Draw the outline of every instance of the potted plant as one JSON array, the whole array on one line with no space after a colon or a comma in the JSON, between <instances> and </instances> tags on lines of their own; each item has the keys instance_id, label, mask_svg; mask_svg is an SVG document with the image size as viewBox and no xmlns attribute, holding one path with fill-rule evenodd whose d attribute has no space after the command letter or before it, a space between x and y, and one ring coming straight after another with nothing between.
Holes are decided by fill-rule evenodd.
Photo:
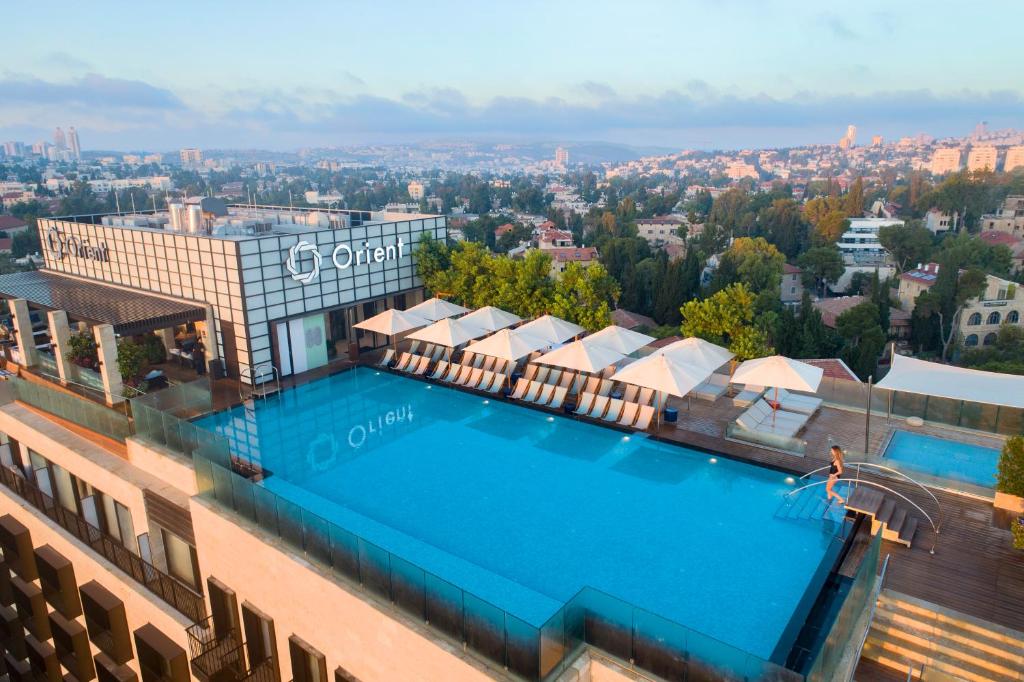
<instances>
[{"instance_id":1,"label":"potted plant","mask_svg":"<svg viewBox=\"0 0 1024 682\"><path fill-rule=\"evenodd\" d=\"M994 502L994 506L998 509L1008 510L1017 514L1024 514L1024 436L1018 435L1007 439L1002 449L998 465L996 491Z\"/></svg>"},{"instance_id":2,"label":"potted plant","mask_svg":"<svg viewBox=\"0 0 1024 682\"><path fill-rule=\"evenodd\" d=\"M142 382L140 378L143 368L147 366L147 351L143 346L129 339L125 339L118 344L117 359L118 369L122 379L127 385L142 388L138 385Z\"/></svg>"},{"instance_id":3,"label":"potted plant","mask_svg":"<svg viewBox=\"0 0 1024 682\"><path fill-rule=\"evenodd\" d=\"M99 361L97 345L92 335L85 332L79 332L68 337L68 349L65 354L66 359L76 365L88 369L95 370L98 366Z\"/></svg>"}]
</instances>

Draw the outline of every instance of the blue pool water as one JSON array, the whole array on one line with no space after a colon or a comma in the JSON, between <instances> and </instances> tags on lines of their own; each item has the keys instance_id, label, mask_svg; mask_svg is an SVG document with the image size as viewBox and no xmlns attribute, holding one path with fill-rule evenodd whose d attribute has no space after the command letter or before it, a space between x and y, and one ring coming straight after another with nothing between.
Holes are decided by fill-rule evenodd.
<instances>
[{"instance_id":1,"label":"blue pool water","mask_svg":"<svg viewBox=\"0 0 1024 682\"><path fill-rule=\"evenodd\" d=\"M594 425L362 367L301 386L247 409L241 407L200 419L200 425L227 435L235 452L260 462L273 473L262 485L536 626L587 585L764 658L770 658L805 594L819 589L832 534L819 519L788 521L775 516L785 493L793 488L785 474Z\"/></svg>"},{"instance_id":2,"label":"blue pool water","mask_svg":"<svg viewBox=\"0 0 1024 682\"><path fill-rule=\"evenodd\" d=\"M893 435L885 451L885 456L900 463L905 468L935 476L994 489L999 453L997 449L954 441L921 434L898 430Z\"/></svg>"}]
</instances>

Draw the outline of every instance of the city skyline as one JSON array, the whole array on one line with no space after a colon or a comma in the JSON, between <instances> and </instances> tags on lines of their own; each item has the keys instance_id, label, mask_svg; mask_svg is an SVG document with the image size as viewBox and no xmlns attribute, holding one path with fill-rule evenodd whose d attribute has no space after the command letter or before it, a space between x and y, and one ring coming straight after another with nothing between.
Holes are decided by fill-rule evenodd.
<instances>
[{"instance_id":1,"label":"city skyline","mask_svg":"<svg viewBox=\"0 0 1024 682\"><path fill-rule=\"evenodd\" d=\"M78 121L92 149L173 149L182 146L285 149L346 144L414 142L430 139L598 140L636 145L703 148L766 147L835 141L850 122L856 124L864 141L877 134L889 139L924 132L939 137L966 133L981 119L996 127L1020 126L1024 83L1004 66L1014 60L1014 21L993 22L962 7L909 3L897 14L880 2L861 3L855 11L818 10L783 0L765 3L744 2L581 6L571 2L554 6L479 7L454 2L433 17L447 19L439 29L407 3L376 7L325 7L298 1L289 8L302 30L281 32L279 7L264 3L233 4L168 14L153 8L113 4L108 15L122 18L110 27L84 8L58 3L63 21L48 24L46 41L26 31L11 32L0 77L0 138L49 140L54 127L69 118ZM9 26L32 26L46 21L44 11L21 5L8 11ZM952 25L965 35L986 35L968 51L953 49L940 37ZM83 30L104 34L105 41L81 41ZM1008 18L1024 13L1018 4L1004 2ZM243 11L248 30L231 30ZM129 54L110 45L131 46Z\"/></svg>"}]
</instances>

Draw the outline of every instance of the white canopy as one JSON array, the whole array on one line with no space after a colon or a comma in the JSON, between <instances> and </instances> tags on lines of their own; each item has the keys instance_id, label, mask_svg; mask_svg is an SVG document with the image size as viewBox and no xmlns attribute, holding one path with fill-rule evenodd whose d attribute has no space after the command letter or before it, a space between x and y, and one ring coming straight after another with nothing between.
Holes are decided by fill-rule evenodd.
<instances>
[{"instance_id":1,"label":"white canopy","mask_svg":"<svg viewBox=\"0 0 1024 682\"><path fill-rule=\"evenodd\" d=\"M564 342L584 332L585 328L550 315L545 315L516 328L516 333L528 333L545 339L551 344Z\"/></svg>"},{"instance_id":2,"label":"white canopy","mask_svg":"<svg viewBox=\"0 0 1024 682\"><path fill-rule=\"evenodd\" d=\"M518 330L503 329L486 338L471 344L463 350L467 353L473 353L491 356L510 361L517 361L535 351L550 346L549 341L528 333L523 333ZM468 316L458 321L468 320Z\"/></svg>"},{"instance_id":3,"label":"white canopy","mask_svg":"<svg viewBox=\"0 0 1024 682\"><path fill-rule=\"evenodd\" d=\"M799 361L777 355L745 361L737 369L731 379L732 383L741 383L810 392L816 391L823 375L823 369Z\"/></svg>"},{"instance_id":4,"label":"white canopy","mask_svg":"<svg viewBox=\"0 0 1024 682\"><path fill-rule=\"evenodd\" d=\"M391 336L429 325L430 321L413 313L394 309L389 309L352 326L356 328Z\"/></svg>"},{"instance_id":5,"label":"white canopy","mask_svg":"<svg viewBox=\"0 0 1024 682\"><path fill-rule=\"evenodd\" d=\"M712 368L679 361L669 355L652 355L631 363L611 376L612 380L624 382L682 398L707 379L714 372Z\"/></svg>"},{"instance_id":6,"label":"white canopy","mask_svg":"<svg viewBox=\"0 0 1024 682\"><path fill-rule=\"evenodd\" d=\"M445 318L411 334L407 338L450 347L456 347L487 334L487 330L463 322L459 319Z\"/></svg>"},{"instance_id":7,"label":"white canopy","mask_svg":"<svg viewBox=\"0 0 1024 682\"><path fill-rule=\"evenodd\" d=\"M630 354L654 341L653 337L623 328L618 326L612 325L583 338L582 342L588 345L599 345L610 348L626 355Z\"/></svg>"},{"instance_id":8,"label":"white canopy","mask_svg":"<svg viewBox=\"0 0 1024 682\"><path fill-rule=\"evenodd\" d=\"M689 337L675 342L655 351L652 356L664 355L681 362L700 365L714 370L720 367L734 357L733 353L722 347L697 337Z\"/></svg>"},{"instance_id":9,"label":"white canopy","mask_svg":"<svg viewBox=\"0 0 1024 682\"><path fill-rule=\"evenodd\" d=\"M485 306L474 311L462 317L461 321L467 322L490 331L495 331L509 327L522 321L520 317L504 310L491 306Z\"/></svg>"},{"instance_id":10,"label":"white canopy","mask_svg":"<svg viewBox=\"0 0 1024 682\"><path fill-rule=\"evenodd\" d=\"M431 321L435 321L468 312L469 309L436 297L433 297L410 308L406 311L427 319Z\"/></svg>"},{"instance_id":11,"label":"white canopy","mask_svg":"<svg viewBox=\"0 0 1024 682\"><path fill-rule=\"evenodd\" d=\"M587 345L580 341L575 341L556 349L537 358L534 362L589 373L596 373L624 359L625 355L614 350L603 346Z\"/></svg>"},{"instance_id":12,"label":"white canopy","mask_svg":"<svg viewBox=\"0 0 1024 682\"><path fill-rule=\"evenodd\" d=\"M1006 374L965 368L920 360L895 354L890 371L876 387L891 390L930 395L943 398L1018 408L1024 408L1024 376Z\"/></svg>"}]
</instances>

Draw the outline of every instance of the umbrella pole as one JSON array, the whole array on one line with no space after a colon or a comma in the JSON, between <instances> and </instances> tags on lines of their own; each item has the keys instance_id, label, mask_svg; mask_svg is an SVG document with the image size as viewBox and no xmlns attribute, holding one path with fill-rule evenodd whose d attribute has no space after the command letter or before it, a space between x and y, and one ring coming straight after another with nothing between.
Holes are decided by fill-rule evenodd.
<instances>
[{"instance_id":1,"label":"umbrella pole","mask_svg":"<svg viewBox=\"0 0 1024 682\"><path fill-rule=\"evenodd\" d=\"M774 398L772 406L773 412L772 411L773 416L772 425L774 429L776 418L776 412L778 408L778 388L777 385L774 389Z\"/></svg>"}]
</instances>

